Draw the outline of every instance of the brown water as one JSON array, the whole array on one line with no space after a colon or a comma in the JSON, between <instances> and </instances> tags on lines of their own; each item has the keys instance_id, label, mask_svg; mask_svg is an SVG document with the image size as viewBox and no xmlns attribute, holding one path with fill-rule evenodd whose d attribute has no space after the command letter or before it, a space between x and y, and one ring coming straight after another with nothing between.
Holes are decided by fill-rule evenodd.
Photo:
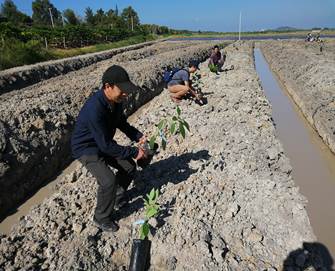
<instances>
[{"instance_id":1,"label":"brown water","mask_svg":"<svg viewBox=\"0 0 335 271\"><path fill-rule=\"evenodd\" d=\"M266 95L271 103L273 112L272 114L276 127L276 133L283 145L286 154L290 159L293 170L293 177L296 183L300 187L300 191L308 200L307 211L315 234L319 242L325 245L335 260L335 156L323 142L319 136L306 120L299 109L287 93L271 71L259 48L254 50L256 70L259 76Z\"/></svg>"},{"instance_id":2,"label":"brown water","mask_svg":"<svg viewBox=\"0 0 335 271\"><path fill-rule=\"evenodd\" d=\"M13 226L14 225L18 222L19 218L23 216L28 214L32 207L33 207L41 203L55 192L54 187L60 179L61 178L72 171L73 171L75 166L76 166L76 162L72 162L57 178L40 189L17 209L14 213L6 217L0 224L0 233L7 234L9 234L10 231Z\"/></svg>"}]
</instances>

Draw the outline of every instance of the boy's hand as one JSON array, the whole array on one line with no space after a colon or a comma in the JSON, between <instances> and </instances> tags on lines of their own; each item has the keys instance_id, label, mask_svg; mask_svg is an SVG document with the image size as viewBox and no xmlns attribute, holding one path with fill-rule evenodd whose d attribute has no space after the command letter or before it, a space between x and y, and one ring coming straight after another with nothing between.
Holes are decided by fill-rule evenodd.
<instances>
[{"instance_id":1,"label":"boy's hand","mask_svg":"<svg viewBox=\"0 0 335 271\"><path fill-rule=\"evenodd\" d=\"M146 158L146 156L144 150L142 148L138 148L138 154L136 158L134 159L137 161L141 159Z\"/></svg>"},{"instance_id":2,"label":"boy's hand","mask_svg":"<svg viewBox=\"0 0 335 271\"><path fill-rule=\"evenodd\" d=\"M145 135L144 135L139 139L139 143L141 144L145 144L147 141L147 139Z\"/></svg>"}]
</instances>

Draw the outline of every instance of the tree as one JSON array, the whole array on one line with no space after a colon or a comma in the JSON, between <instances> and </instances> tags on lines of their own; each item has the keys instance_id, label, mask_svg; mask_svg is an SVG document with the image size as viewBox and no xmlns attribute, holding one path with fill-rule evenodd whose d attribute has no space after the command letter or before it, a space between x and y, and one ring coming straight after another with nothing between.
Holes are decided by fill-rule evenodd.
<instances>
[{"instance_id":1,"label":"tree","mask_svg":"<svg viewBox=\"0 0 335 271\"><path fill-rule=\"evenodd\" d=\"M116 12L114 12L117 17L119 14L119 12L117 4L116 3L115 11Z\"/></svg>"},{"instance_id":2,"label":"tree","mask_svg":"<svg viewBox=\"0 0 335 271\"><path fill-rule=\"evenodd\" d=\"M48 1L50 0L35 0L32 4L33 13L32 18L34 23L38 25L47 25L51 26L52 24L50 16L50 10L53 18L54 25L61 25L62 23L61 14L53 4Z\"/></svg>"},{"instance_id":3,"label":"tree","mask_svg":"<svg viewBox=\"0 0 335 271\"><path fill-rule=\"evenodd\" d=\"M1 17L5 17L9 22L12 22L16 24L19 23L24 23L26 24L31 23L31 18L25 14L19 11L16 6L13 2L12 0L5 0L3 4L1 6Z\"/></svg>"},{"instance_id":4,"label":"tree","mask_svg":"<svg viewBox=\"0 0 335 271\"><path fill-rule=\"evenodd\" d=\"M111 18L115 16L115 13L113 9L111 9L107 11L106 16Z\"/></svg>"},{"instance_id":5,"label":"tree","mask_svg":"<svg viewBox=\"0 0 335 271\"><path fill-rule=\"evenodd\" d=\"M140 22L137 12L130 6L124 9L123 10L121 14L122 19L126 22L126 26L127 25L129 29L132 29L138 26L139 26Z\"/></svg>"},{"instance_id":6,"label":"tree","mask_svg":"<svg viewBox=\"0 0 335 271\"><path fill-rule=\"evenodd\" d=\"M104 23L105 15L105 14L104 10L100 8L101 9L98 9L94 17L95 17L95 20L96 24L101 25Z\"/></svg>"},{"instance_id":7,"label":"tree","mask_svg":"<svg viewBox=\"0 0 335 271\"><path fill-rule=\"evenodd\" d=\"M95 17L93 12L91 8L89 7L88 6L85 10L85 19L86 23L90 25L94 25L95 23Z\"/></svg>"},{"instance_id":8,"label":"tree","mask_svg":"<svg viewBox=\"0 0 335 271\"><path fill-rule=\"evenodd\" d=\"M63 16L65 17L66 21L67 24L74 25L78 25L80 23L79 20L72 9L67 9L63 11Z\"/></svg>"},{"instance_id":9,"label":"tree","mask_svg":"<svg viewBox=\"0 0 335 271\"><path fill-rule=\"evenodd\" d=\"M109 25L111 29L112 28L116 27L117 23L117 16L115 15L115 11L112 9L111 9L109 10L105 13L104 24L105 25Z\"/></svg>"}]
</instances>

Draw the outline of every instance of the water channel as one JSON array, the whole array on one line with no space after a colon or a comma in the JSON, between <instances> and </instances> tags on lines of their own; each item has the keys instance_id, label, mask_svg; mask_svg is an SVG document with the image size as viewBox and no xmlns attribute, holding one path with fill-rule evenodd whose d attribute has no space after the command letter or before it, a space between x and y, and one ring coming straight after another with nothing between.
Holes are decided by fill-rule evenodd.
<instances>
[{"instance_id":1,"label":"water channel","mask_svg":"<svg viewBox=\"0 0 335 271\"><path fill-rule=\"evenodd\" d=\"M319 136L306 120L297 106L271 71L260 49L256 48L254 52L255 62L257 72L260 78L263 89L272 106L272 114L276 127L276 132L278 137L282 143L286 154L289 158L293 169L292 173L296 184L300 187L300 192L308 199L307 211L315 234L319 242L326 246L335 260L335 214L334 210L335 204L335 156L323 142Z\"/></svg>"}]
</instances>

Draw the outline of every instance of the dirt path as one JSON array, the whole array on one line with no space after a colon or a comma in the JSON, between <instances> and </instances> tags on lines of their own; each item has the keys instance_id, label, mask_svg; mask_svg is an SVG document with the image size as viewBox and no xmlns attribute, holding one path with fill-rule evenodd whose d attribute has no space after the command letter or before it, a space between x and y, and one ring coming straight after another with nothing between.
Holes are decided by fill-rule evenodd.
<instances>
[{"instance_id":1,"label":"dirt path","mask_svg":"<svg viewBox=\"0 0 335 271\"><path fill-rule=\"evenodd\" d=\"M307 43L303 41L274 41L261 43L261 48L271 68L277 75L289 93L300 108L307 119L320 135L331 150L335 153L335 48L335 40L327 40L324 45L321 53L320 46L313 43Z\"/></svg>"},{"instance_id":2,"label":"dirt path","mask_svg":"<svg viewBox=\"0 0 335 271\"><path fill-rule=\"evenodd\" d=\"M291 267L299 268L313 261L322 266L312 246L302 249L303 242L311 243L315 241L305 208L306 201L299 193L291 177L291 167L275 134L273 123L271 119L271 108L260 87L253 61L252 43L244 43L240 45L229 46L227 65L235 65L235 70L217 75L207 73L206 64L202 65L204 88L208 101L208 105L202 107L185 100L181 103L182 114L190 124L191 130L185 141L173 139L166 150L156 156L151 166L140 172L130 191L131 201L129 206L117 212L121 229L115 234L100 232L91 221L95 200L95 179L78 163L75 171L68 175L60 182L57 193L43 203L32 210L30 214L20 220L9 236L2 236L0 240L0 267L5 269L16 268L60 270L125 270L128 264L132 237L137 237L132 229L133 223L143 216L142 195L155 187L160 189L160 200L165 218L157 220L157 227L152 237L151 270L279 270L285 264ZM170 102L168 95L165 91L132 116L131 121L142 131L150 133L154 125L164 116L173 114L176 106ZM123 137L119 137L122 143L126 143Z\"/></svg>"}]
</instances>

